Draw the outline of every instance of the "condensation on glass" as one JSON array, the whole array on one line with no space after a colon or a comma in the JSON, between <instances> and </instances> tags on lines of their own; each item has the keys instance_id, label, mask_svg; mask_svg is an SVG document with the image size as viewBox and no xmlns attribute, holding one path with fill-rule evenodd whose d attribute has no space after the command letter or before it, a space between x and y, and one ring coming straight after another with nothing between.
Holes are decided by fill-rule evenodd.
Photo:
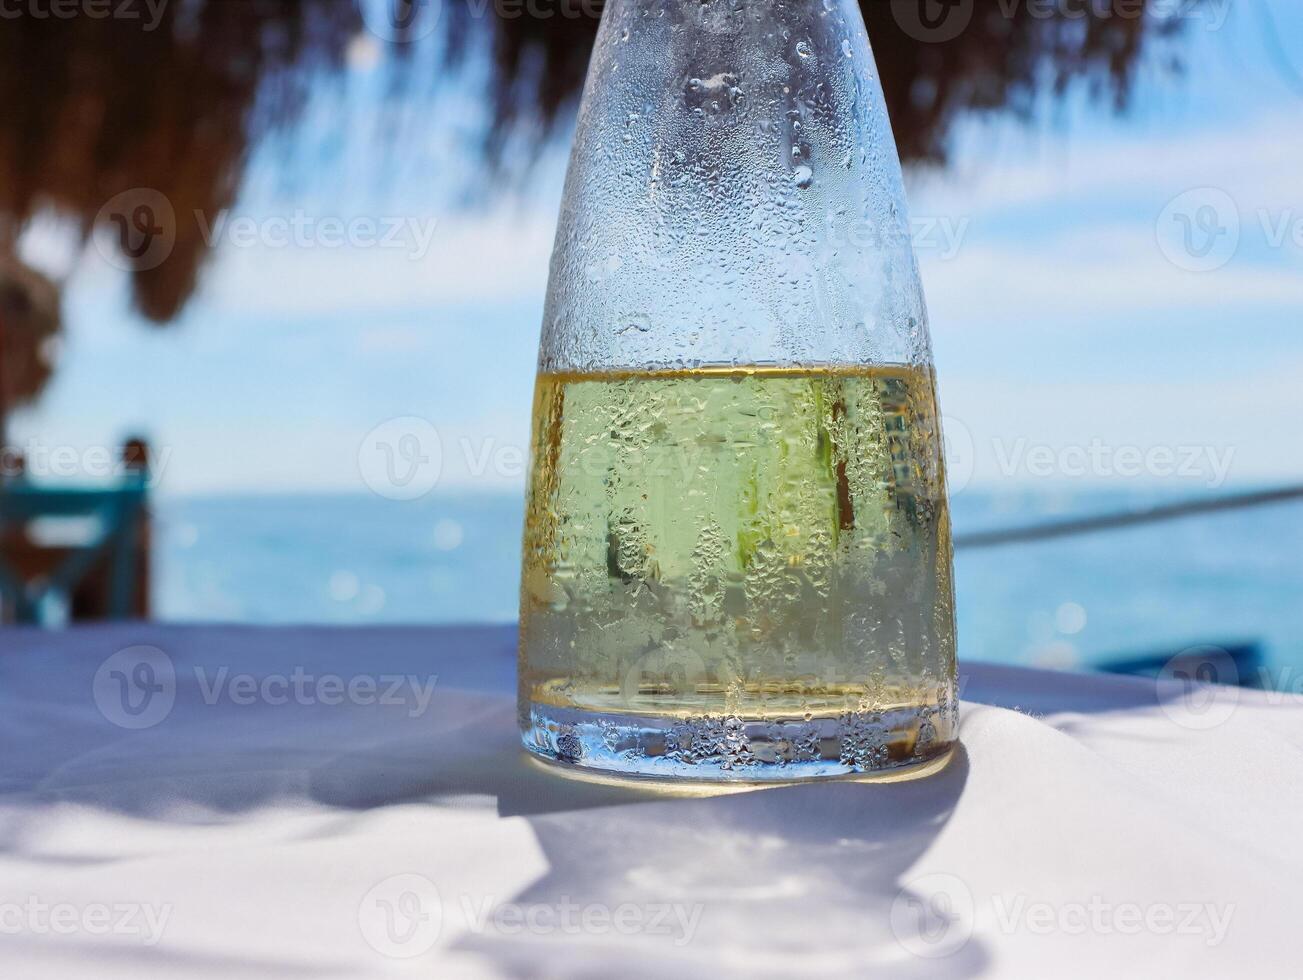
<instances>
[{"instance_id":1,"label":"condensation on glass","mask_svg":"<svg viewBox=\"0 0 1303 980\"><path fill-rule=\"evenodd\" d=\"M521 597L519 721L526 749L556 764L618 774L738 781L891 773L936 762L953 745L957 724L951 547L939 420L925 307L911 241L900 167L864 24L854 0L612 0L606 8L586 84L552 263L535 398Z\"/></svg>"}]
</instances>

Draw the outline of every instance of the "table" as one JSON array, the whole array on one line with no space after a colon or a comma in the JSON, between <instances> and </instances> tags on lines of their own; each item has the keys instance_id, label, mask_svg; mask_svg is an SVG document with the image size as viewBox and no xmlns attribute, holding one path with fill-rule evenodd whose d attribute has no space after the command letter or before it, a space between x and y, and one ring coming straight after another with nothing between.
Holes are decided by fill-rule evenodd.
<instances>
[{"instance_id":1,"label":"table","mask_svg":"<svg viewBox=\"0 0 1303 980\"><path fill-rule=\"evenodd\" d=\"M118 625L45 633L24 628L0 631L0 969L4 977L186 977L771 976L1299 976L1297 882L1303 878L1303 700L1293 696L971 664L962 667L962 748L940 775L901 783L832 782L738 792L664 792L562 779L521 757L514 729L514 628L307 629Z\"/></svg>"}]
</instances>

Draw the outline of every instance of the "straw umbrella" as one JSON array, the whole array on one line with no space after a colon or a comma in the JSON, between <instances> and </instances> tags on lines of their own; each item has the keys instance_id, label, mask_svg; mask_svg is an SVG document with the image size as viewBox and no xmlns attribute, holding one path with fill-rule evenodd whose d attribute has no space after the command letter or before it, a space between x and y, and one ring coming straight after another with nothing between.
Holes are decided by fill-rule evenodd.
<instances>
[{"instance_id":1,"label":"straw umbrella","mask_svg":"<svg viewBox=\"0 0 1303 980\"><path fill-rule=\"evenodd\" d=\"M7 424L8 410L36 396L53 372L57 338L62 326L59 289L53 281L18 260L14 255L0 252L0 454L9 448Z\"/></svg>"},{"instance_id":2,"label":"straw umbrella","mask_svg":"<svg viewBox=\"0 0 1303 980\"><path fill-rule=\"evenodd\" d=\"M55 213L83 237L116 220L125 245L131 229L108 203L147 189L173 215L216 214L236 200L251 151L266 135L294 124L315 82L339 74L359 38L387 50L398 94L413 97L410 68L431 57L440 60L434 83L460 72L475 51L488 51L490 67L487 97L491 119L477 152L505 179L519 175L531 153L512 154L509 147L543 142L564 126L578 99L597 22L590 3L570 3L582 16L530 17L494 4L447 0L442 4L406 3L415 18L391 29L375 23L374 10L394 1L284 0L275 3L194 0L160 6L155 24L146 5L137 4L141 19L13 16L0 32L0 103L7 107L0 133L0 243L14 243L33 216ZM1085 79L1099 95L1124 106L1140 51L1164 21L1102 16L1032 16L1023 4L998 18L976 17L952 38L919 37L902 14L901 1L861 0L904 161L944 161L952 122L965 112L1005 109L1028 116L1045 87L1061 92L1072 80ZM170 220L172 242L164 262L127 262L135 305L147 320L162 324L174 318L193 292L209 251L196 222ZM34 395L50 372L39 360L45 326L3 342L9 405ZM38 297L46 326L51 322L48 285L13 265L10 275L22 296ZM20 318L11 313L3 333L17 332ZM462 72L459 84L479 75Z\"/></svg>"}]
</instances>

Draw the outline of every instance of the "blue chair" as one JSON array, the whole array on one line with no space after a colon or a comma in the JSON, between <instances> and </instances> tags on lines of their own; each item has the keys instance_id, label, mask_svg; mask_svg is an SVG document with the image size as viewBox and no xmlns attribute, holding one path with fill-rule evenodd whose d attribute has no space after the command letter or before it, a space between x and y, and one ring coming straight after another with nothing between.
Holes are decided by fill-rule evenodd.
<instances>
[{"instance_id":1,"label":"blue chair","mask_svg":"<svg viewBox=\"0 0 1303 980\"><path fill-rule=\"evenodd\" d=\"M119 487L104 489L52 488L35 485L22 478L0 483L0 606L18 623L41 624L45 600L52 595L66 597L73 618L126 619L147 614L149 512L146 470L130 469ZM96 532L76 544L47 547L31 541L27 532L30 523L41 518L85 518Z\"/></svg>"}]
</instances>

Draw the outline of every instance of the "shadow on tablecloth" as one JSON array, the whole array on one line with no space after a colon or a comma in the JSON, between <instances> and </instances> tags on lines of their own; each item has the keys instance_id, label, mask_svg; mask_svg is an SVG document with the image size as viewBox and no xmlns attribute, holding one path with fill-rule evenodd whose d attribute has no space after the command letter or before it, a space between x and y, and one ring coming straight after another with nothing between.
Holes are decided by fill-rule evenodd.
<instances>
[{"instance_id":1,"label":"shadow on tablecloth","mask_svg":"<svg viewBox=\"0 0 1303 980\"><path fill-rule=\"evenodd\" d=\"M0 851L41 861L93 865L95 856L55 857L44 845L34 846L48 807L70 804L162 822L229 821L268 808L324 807L339 813L338 823L317 833L348 834L348 825L404 804L477 808L492 820L525 819L546 859L547 872L517 894L492 897L527 908L595 907L612 916L624 907L641 916L641 931L629 936L609 929L511 933L502 929L468 933L453 946L515 976L537 976L563 943L567 976L673 974L680 977L734 974L806 976L855 964L860 975L962 977L980 973L990 958L976 937L930 960L928 922L944 940L961 910L936 906L936 882L920 887L909 873L945 830L968 782L969 760L962 747L947 769L927 779L900 783L814 783L708 795L673 795L636 785L609 785L564 779L525 758L519 744L510 679L511 630L278 631L182 630L151 626L69 633L53 648L46 636L9 634L25 655L0 662L0 725L12 750L0 771L0 794L6 816ZM965 670L964 700L1046 713L1122 711L1156 704L1155 686L1128 679L1062 676L971 664ZM212 696L216 680L244 672L259 677L300 667L315 673L439 674L432 698L419 712L412 705L236 703L228 691ZM111 722L93 696L96 671L115 650L132 643L154 643L176 668L176 699L168 715L151 728L133 732ZM649 917L664 912L666 932L652 929Z\"/></svg>"}]
</instances>

